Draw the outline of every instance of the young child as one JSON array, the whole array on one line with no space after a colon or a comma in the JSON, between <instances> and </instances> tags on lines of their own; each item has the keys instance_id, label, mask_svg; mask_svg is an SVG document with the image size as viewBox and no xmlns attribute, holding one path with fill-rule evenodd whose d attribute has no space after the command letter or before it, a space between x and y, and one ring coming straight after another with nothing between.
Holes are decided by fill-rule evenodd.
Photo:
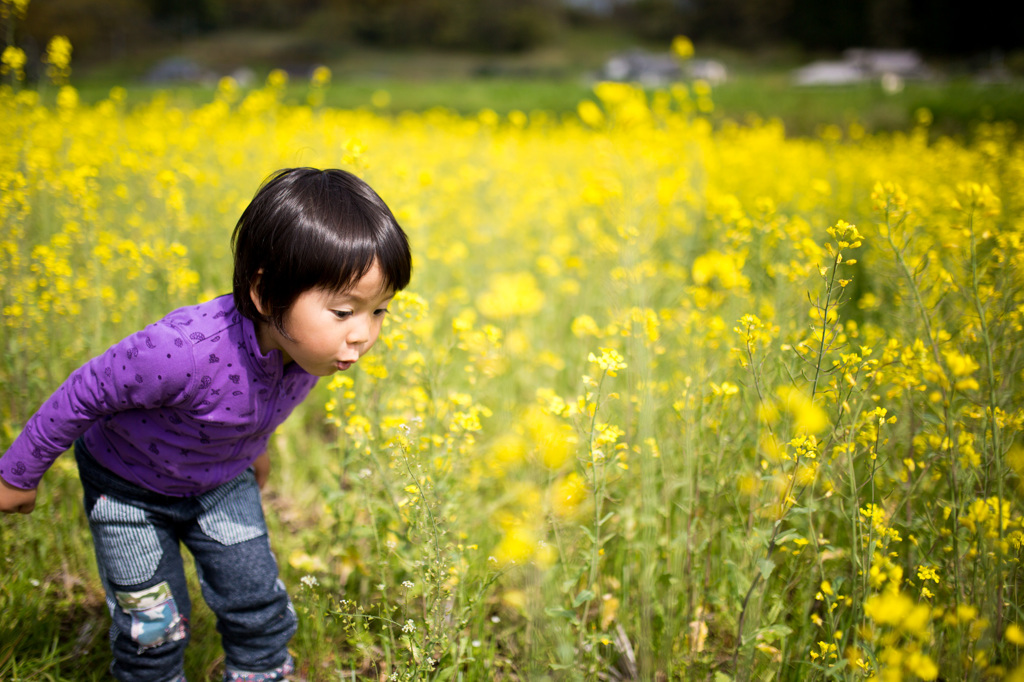
<instances>
[{"instance_id":1,"label":"young child","mask_svg":"<svg viewBox=\"0 0 1024 682\"><path fill-rule=\"evenodd\" d=\"M120 680L164 682L184 680L183 659L189 632L190 603L179 545L182 541L195 557L203 596L215 614L225 653L226 680L282 680L295 668L286 646L296 630L296 615L281 581L268 541L259 492L269 474L267 439L322 376L347 369L375 344L391 297L410 282L411 258L407 238L385 203L367 184L345 171L300 168L280 171L263 184L235 226L233 294L177 310L127 338L76 370L40 408L0 461L0 511L30 513L35 506L37 484L55 458L74 444L97 560L111 615L112 673Z\"/></svg>"}]
</instances>

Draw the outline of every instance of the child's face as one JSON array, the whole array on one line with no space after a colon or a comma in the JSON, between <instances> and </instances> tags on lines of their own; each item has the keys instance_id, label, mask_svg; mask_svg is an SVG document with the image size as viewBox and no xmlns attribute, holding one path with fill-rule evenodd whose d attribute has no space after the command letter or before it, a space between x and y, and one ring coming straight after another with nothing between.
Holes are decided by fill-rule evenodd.
<instances>
[{"instance_id":1,"label":"child's face","mask_svg":"<svg viewBox=\"0 0 1024 682\"><path fill-rule=\"evenodd\" d=\"M368 272L349 289L341 293L312 289L301 294L285 315L284 326L291 338L284 337L273 325L262 325L260 331L260 346L265 353L274 348L281 351L286 364L293 361L309 373L318 376L326 376L340 370L346 370L374 345L379 335L388 306L394 294L384 289L381 271L376 261Z\"/></svg>"}]
</instances>

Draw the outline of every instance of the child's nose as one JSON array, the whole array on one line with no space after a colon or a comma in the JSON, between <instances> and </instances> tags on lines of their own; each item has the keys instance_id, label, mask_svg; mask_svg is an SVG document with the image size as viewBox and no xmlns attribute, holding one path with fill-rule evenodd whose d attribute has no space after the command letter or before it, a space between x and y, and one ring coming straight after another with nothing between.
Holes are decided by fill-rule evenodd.
<instances>
[{"instance_id":1,"label":"child's nose","mask_svg":"<svg viewBox=\"0 0 1024 682\"><path fill-rule=\"evenodd\" d=\"M353 317L353 323L350 327L345 341L350 345L359 345L364 344L370 339L372 321L368 315L357 315Z\"/></svg>"}]
</instances>

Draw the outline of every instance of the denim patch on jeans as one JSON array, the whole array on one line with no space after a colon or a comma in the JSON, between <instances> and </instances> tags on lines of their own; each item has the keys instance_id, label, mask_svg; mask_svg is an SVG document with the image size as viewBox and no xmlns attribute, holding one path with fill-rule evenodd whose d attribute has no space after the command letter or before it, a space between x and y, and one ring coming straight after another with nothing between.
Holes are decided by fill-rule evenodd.
<instances>
[{"instance_id":1,"label":"denim patch on jeans","mask_svg":"<svg viewBox=\"0 0 1024 682\"><path fill-rule=\"evenodd\" d=\"M183 542L194 556L202 594L216 616L225 654L226 679L283 680L294 667L286 646L297 628L297 617L278 574L277 564L269 545L256 478L251 470L209 492L194 498L169 497L136 486L99 466L79 440L75 450L100 573L112 618L111 639L114 662L110 670L117 679L144 682L169 682L183 679L184 650L189 637L188 624L191 608L180 547Z\"/></svg>"}]
</instances>

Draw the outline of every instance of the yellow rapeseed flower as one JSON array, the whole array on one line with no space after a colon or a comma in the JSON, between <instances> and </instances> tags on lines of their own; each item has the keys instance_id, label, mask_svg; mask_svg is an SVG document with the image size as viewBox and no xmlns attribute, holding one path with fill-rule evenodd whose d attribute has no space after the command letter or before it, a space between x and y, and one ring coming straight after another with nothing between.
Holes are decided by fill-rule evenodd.
<instances>
[{"instance_id":1,"label":"yellow rapeseed flower","mask_svg":"<svg viewBox=\"0 0 1024 682\"><path fill-rule=\"evenodd\" d=\"M289 556L289 565L298 571L305 573L323 572L327 570L327 566L323 560L318 556L312 556L303 551L296 549Z\"/></svg>"},{"instance_id":2,"label":"yellow rapeseed flower","mask_svg":"<svg viewBox=\"0 0 1024 682\"><path fill-rule=\"evenodd\" d=\"M538 548L536 532L520 519L507 515L502 515L498 521L502 534L501 539L493 550L493 554L499 565L516 564L522 564L528 562Z\"/></svg>"},{"instance_id":3,"label":"yellow rapeseed flower","mask_svg":"<svg viewBox=\"0 0 1024 682\"><path fill-rule=\"evenodd\" d=\"M24 19L29 4L29 0L4 0L0 5L0 16L5 18L10 14L19 19Z\"/></svg>"},{"instance_id":4,"label":"yellow rapeseed flower","mask_svg":"<svg viewBox=\"0 0 1024 682\"><path fill-rule=\"evenodd\" d=\"M605 123L605 117L599 106L591 100L582 100L577 107L577 111L579 116L582 121L593 128L599 128Z\"/></svg>"},{"instance_id":5,"label":"yellow rapeseed flower","mask_svg":"<svg viewBox=\"0 0 1024 682\"><path fill-rule=\"evenodd\" d=\"M571 326L571 330L574 335L579 338L590 336L600 337L603 333L591 315L580 315L573 319Z\"/></svg>"},{"instance_id":6,"label":"yellow rapeseed flower","mask_svg":"<svg viewBox=\"0 0 1024 682\"><path fill-rule=\"evenodd\" d=\"M46 73L55 85L61 85L66 84L70 71L72 48L71 42L66 36L53 36L47 45L45 59L48 65Z\"/></svg>"},{"instance_id":7,"label":"yellow rapeseed flower","mask_svg":"<svg viewBox=\"0 0 1024 682\"><path fill-rule=\"evenodd\" d=\"M15 81L19 81L23 80L25 76L24 69L27 59L24 51L17 47L10 45L5 47L0 60L0 75L9 73L13 73Z\"/></svg>"},{"instance_id":8,"label":"yellow rapeseed flower","mask_svg":"<svg viewBox=\"0 0 1024 682\"><path fill-rule=\"evenodd\" d=\"M328 66L320 65L313 69L311 77L311 85L322 88L329 84L332 75L331 70Z\"/></svg>"},{"instance_id":9,"label":"yellow rapeseed flower","mask_svg":"<svg viewBox=\"0 0 1024 682\"><path fill-rule=\"evenodd\" d=\"M600 349L600 355L596 355L592 352L588 354L588 361L595 364L609 376L613 377L617 376L617 371L627 368L627 364L624 360L623 356L616 350L611 348L602 347Z\"/></svg>"},{"instance_id":10,"label":"yellow rapeseed flower","mask_svg":"<svg viewBox=\"0 0 1024 682\"><path fill-rule=\"evenodd\" d=\"M588 491L585 480L576 472L572 472L554 482L550 490L551 506L555 514L563 518L571 517L578 511L586 499Z\"/></svg>"},{"instance_id":11,"label":"yellow rapeseed flower","mask_svg":"<svg viewBox=\"0 0 1024 682\"><path fill-rule=\"evenodd\" d=\"M672 52L679 58L685 60L693 56L695 52L693 43L687 36L679 35L673 39L671 46Z\"/></svg>"},{"instance_id":12,"label":"yellow rapeseed flower","mask_svg":"<svg viewBox=\"0 0 1024 682\"><path fill-rule=\"evenodd\" d=\"M819 434L825 431L830 425L830 420L826 412L809 398L804 392L791 386L782 386L776 391L782 408L790 414L794 421L795 430L797 434Z\"/></svg>"},{"instance_id":13,"label":"yellow rapeseed flower","mask_svg":"<svg viewBox=\"0 0 1024 682\"><path fill-rule=\"evenodd\" d=\"M546 297L539 287L533 274L528 272L509 273L491 276L488 289L478 295L476 302L478 310L487 317L498 319L506 319L514 317L533 315L540 311L545 303Z\"/></svg>"},{"instance_id":14,"label":"yellow rapeseed flower","mask_svg":"<svg viewBox=\"0 0 1024 682\"><path fill-rule=\"evenodd\" d=\"M289 79L287 72L282 69L272 69L267 76L266 82L268 87L274 89L283 89L287 84Z\"/></svg>"},{"instance_id":15,"label":"yellow rapeseed flower","mask_svg":"<svg viewBox=\"0 0 1024 682\"><path fill-rule=\"evenodd\" d=\"M917 574L918 579L923 581L930 580L934 581L935 583L939 583L940 581L936 568L932 566L926 566L922 565L918 567Z\"/></svg>"},{"instance_id":16,"label":"yellow rapeseed flower","mask_svg":"<svg viewBox=\"0 0 1024 682\"><path fill-rule=\"evenodd\" d=\"M954 350L948 350L943 353L950 371L954 377L963 377L968 376L978 370L980 366L968 355L962 354Z\"/></svg>"},{"instance_id":17,"label":"yellow rapeseed flower","mask_svg":"<svg viewBox=\"0 0 1024 682\"><path fill-rule=\"evenodd\" d=\"M58 90L57 101L58 108L68 113L78 107L79 99L77 90L71 86L65 85Z\"/></svg>"}]
</instances>

